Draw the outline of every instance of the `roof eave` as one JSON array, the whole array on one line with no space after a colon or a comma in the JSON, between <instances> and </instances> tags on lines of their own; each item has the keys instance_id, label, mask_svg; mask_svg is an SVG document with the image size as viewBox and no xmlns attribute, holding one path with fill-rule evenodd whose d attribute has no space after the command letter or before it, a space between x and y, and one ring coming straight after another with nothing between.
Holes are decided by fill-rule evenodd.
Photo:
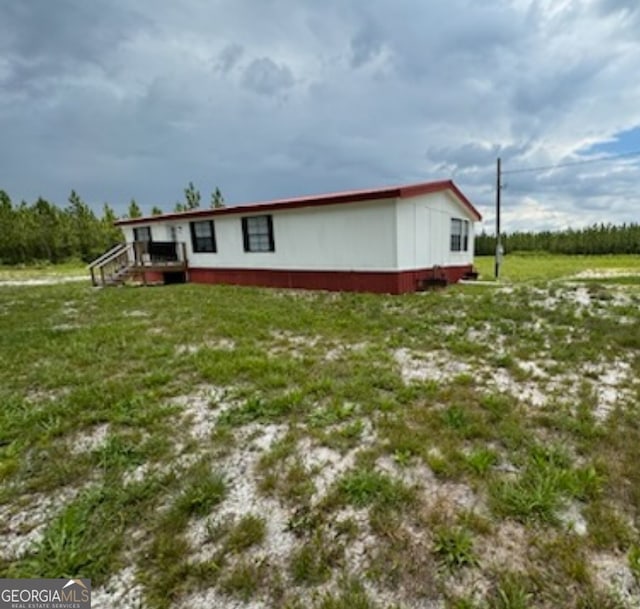
<instances>
[{"instance_id":1,"label":"roof eave","mask_svg":"<svg viewBox=\"0 0 640 609\"><path fill-rule=\"evenodd\" d=\"M144 223L168 221L232 214L265 213L277 210L311 207L317 207L354 202L399 198L407 198L440 191L451 190L477 221L482 220L482 216L462 192L458 188L452 180L445 180L371 190L354 191L273 201L220 208L190 210L158 215L122 219L115 222L116 226L126 226Z\"/></svg>"}]
</instances>

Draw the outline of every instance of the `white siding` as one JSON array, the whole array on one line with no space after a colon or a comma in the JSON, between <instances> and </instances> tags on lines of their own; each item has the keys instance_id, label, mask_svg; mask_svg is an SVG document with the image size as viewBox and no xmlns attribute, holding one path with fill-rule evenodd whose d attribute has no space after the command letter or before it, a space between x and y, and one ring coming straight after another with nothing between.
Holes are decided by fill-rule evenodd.
<instances>
[{"instance_id":1,"label":"white siding","mask_svg":"<svg viewBox=\"0 0 640 609\"><path fill-rule=\"evenodd\" d=\"M386 271L430 268L434 266L457 266L473 264L474 240L474 217L451 191L427 194L405 199L393 199L292 209L255 211L251 213L223 214L181 220L140 222L141 226L151 226L153 240L171 240L171 227L175 226L177 240L186 243L189 266L196 268L350 271ZM241 217L272 214L275 248L274 252L244 252ZM214 219L217 253L193 253L189 222ZM451 218L458 218L469 221L469 238L467 251L452 252L450 248ZM127 241L133 240L133 227L122 226Z\"/></svg>"},{"instance_id":2,"label":"white siding","mask_svg":"<svg viewBox=\"0 0 640 609\"><path fill-rule=\"evenodd\" d=\"M155 240L169 240L169 223L177 226L177 240L186 242L189 266L197 268L227 268L311 270L395 270L397 256L395 199L284 210L271 210L241 214L225 214L177 221L151 223ZM241 217L272 214L275 252L244 252ZM189 221L214 219L217 253L193 253L190 232ZM123 227L127 240L133 240L133 231L128 227Z\"/></svg>"},{"instance_id":3,"label":"white siding","mask_svg":"<svg viewBox=\"0 0 640 609\"><path fill-rule=\"evenodd\" d=\"M466 207L450 192L439 192L400 200L396 202L397 214L398 270L430 268L436 265L443 266L455 266L472 264L474 248L474 219ZM450 250L451 218L458 218L469 221L469 242L467 251L454 252Z\"/></svg>"},{"instance_id":4,"label":"white siding","mask_svg":"<svg viewBox=\"0 0 640 609\"><path fill-rule=\"evenodd\" d=\"M123 233L125 241L126 242L128 243L133 241L134 237L133 236L133 226L126 225L120 227Z\"/></svg>"}]
</instances>

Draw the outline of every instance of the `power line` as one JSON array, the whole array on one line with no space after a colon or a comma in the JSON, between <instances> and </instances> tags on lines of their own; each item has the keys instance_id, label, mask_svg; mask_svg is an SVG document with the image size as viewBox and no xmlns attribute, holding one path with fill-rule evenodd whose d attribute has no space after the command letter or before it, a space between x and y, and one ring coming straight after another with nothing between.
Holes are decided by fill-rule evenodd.
<instances>
[{"instance_id":1,"label":"power line","mask_svg":"<svg viewBox=\"0 0 640 609\"><path fill-rule=\"evenodd\" d=\"M503 170L501 174L515 174L524 173L545 171L567 167L606 162L628 157L640 155L640 150L636 150L628 152L595 159L589 159L581 161L576 161L551 165L509 170Z\"/></svg>"}]
</instances>

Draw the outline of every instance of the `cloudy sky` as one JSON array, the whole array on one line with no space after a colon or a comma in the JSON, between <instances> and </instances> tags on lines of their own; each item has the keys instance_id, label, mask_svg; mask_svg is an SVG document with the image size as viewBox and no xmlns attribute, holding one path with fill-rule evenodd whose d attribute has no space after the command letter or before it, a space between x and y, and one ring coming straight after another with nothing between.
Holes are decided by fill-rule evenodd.
<instances>
[{"instance_id":1,"label":"cloudy sky","mask_svg":"<svg viewBox=\"0 0 640 609\"><path fill-rule=\"evenodd\" d=\"M228 204L452 177L485 215L484 228L494 230L495 158L501 155L505 171L594 159L640 149L640 4L633 0L198 0L0 0L0 186L16 201L42 196L63 205L72 187L98 210L106 200L122 215L133 196L147 212L153 204L170 211L190 180L201 190L205 205L214 187L220 186ZM630 155L613 161L569 166L561 169L504 175L504 224L507 229L548 228L640 220L640 155Z\"/></svg>"}]
</instances>

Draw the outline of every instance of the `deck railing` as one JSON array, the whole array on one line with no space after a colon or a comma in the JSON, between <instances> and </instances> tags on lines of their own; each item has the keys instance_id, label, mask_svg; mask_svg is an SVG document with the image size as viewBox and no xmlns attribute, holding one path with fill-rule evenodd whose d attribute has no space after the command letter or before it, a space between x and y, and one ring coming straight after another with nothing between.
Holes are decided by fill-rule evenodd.
<instances>
[{"instance_id":1,"label":"deck railing","mask_svg":"<svg viewBox=\"0 0 640 609\"><path fill-rule=\"evenodd\" d=\"M184 242L162 241L137 241L132 243L134 256L132 262L137 265L150 265L180 263L186 263L186 245Z\"/></svg>"},{"instance_id":2,"label":"deck railing","mask_svg":"<svg viewBox=\"0 0 640 609\"><path fill-rule=\"evenodd\" d=\"M182 242L137 241L117 245L112 248L88 265L93 285L114 285L122 282L128 276L134 274L142 274L146 281L145 270L161 271L166 269L173 271L185 270L187 266L186 244Z\"/></svg>"},{"instance_id":3,"label":"deck railing","mask_svg":"<svg viewBox=\"0 0 640 609\"><path fill-rule=\"evenodd\" d=\"M95 287L100 284L105 285L121 272L129 266L133 244L129 243L116 245L89 265L89 269L91 276L92 283ZM99 273L100 282L98 282L96 273Z\"/></svg>"}]
</instances>

